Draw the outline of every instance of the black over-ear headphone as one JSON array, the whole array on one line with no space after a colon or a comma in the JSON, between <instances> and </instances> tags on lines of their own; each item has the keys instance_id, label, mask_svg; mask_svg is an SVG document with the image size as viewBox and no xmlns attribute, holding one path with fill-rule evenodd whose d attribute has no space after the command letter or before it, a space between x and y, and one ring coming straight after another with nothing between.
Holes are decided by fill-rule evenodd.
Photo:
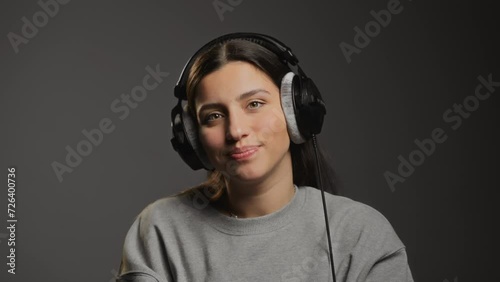
<instances>
[{"instance_id":1,"label":"black over-ear headphone","mask_svg":"<svg viewBox=\"0 0 500 282\"><path fill-rule=\"evenodd\" d=\"M326 109L319 91L313 81L307 77L298 64L298 58L292 53L291 49L278 40L270 36L254 33L239 32L223 35L207 43L196 52L187 62L174 89L174 95L178 98L178 102L171 112L171 124L173 136L171 142L174 148L185 162L194 170L203 168L209 170L214 169L204 151L198 138L198 130L186 104L182 107L182 100L187 100L186 85L190 70L198 55L223 42L235 39L246 40L259 44L277 55L282 62L292 70L282 78L280 89L282 106L286 119L288 132L292 142L299 144L309 140L313 134L320 134Z\"/></svg>"}]
</instances>

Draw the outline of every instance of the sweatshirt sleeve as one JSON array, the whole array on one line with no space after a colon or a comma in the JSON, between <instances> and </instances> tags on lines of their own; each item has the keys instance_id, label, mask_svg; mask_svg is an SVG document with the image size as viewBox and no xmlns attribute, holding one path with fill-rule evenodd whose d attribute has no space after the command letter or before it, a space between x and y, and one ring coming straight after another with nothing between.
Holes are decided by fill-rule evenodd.
<instances>
[{"instance_id":1,"label":"sweatshirt sleeve","mask_svg":"<svg viewBox=\"0 0 500 282\"><path fill-rule=\"evenodd\" d=\"M407 258L406 250L404 247L390 254L379 259L373 266L369 272L366 281L374 282L378 281L395 282L414 282L408 263Z\"/></svg>"},{"instance_id":2,"label":"sweatshirt sleeve","mask_svg":"<svg viewBox=\"0 0 500 282\"><path fill-rule=\"evenodd\" d=\"M122 256L119 273L116 282L168 282L175 281L171 278L169 264L165 252L164 244L160 235L154 225L154 217L152 213L152 206L150 205L139 214L130 228L126 236L124 243Z\"/></svg>"}]
</instances>

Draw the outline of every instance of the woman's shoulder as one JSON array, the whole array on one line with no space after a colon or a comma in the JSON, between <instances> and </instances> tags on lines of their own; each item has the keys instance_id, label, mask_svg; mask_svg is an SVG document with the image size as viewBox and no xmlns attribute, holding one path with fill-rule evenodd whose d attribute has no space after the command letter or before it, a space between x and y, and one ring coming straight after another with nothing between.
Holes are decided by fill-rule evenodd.
<instances>
[{"instance_id":1,"label":"woman's shoulder","mask_svg":"<svg viewBox=\"0 0 500 282\"><path fill-rule=\"evenodd\" d=\"M335 195L330 193L325 192L325 198L327 205L328 209L332 211L332 214L337 214L337 216L343 214L347 214L351 215L358 214L369 214L373 216L379 217L382 215L377 210L370 206L361 202L355 200L346 196ZM322 201L321 190L313 187L307 186L303 186L299 188L303 188L306 192L307 201L314 205L318 204L322 205Z\"/></svg>"},{"instance_id":2,"label":"woman's shoulder","mask_svg":"<svg viewBox=\"0 0 500 282\"><path fill-rule=\"evenodd\" d=\"M168 224L180 223L185 222L186 218L191 216L196 212L207 207L209 203L208 198L205 197L200 193L196 191L191 191L188 193L180 193L163 197L153 201L146 205L136 217L145 225L156 225L157 223Z\"/></svg>"},{"instance_id":3,"label":"woman's shoulder","mask_svg":"<svg viewBox=\"0 0 500 282\"><path fill-rule=\"evenodd\" d=\"M384 244L387 248L395 250L404 247L404 245L396 233L393 227L387 218L375 208L366 204L352 199L348 197L325 193L325 198L332 232L339 236L346 238L351 238L353 244L360 244L368 246L374 244ZM315 206L322 206L321 191L312 187L306 187L309 201Z\"/></svg>"}]
</instances>

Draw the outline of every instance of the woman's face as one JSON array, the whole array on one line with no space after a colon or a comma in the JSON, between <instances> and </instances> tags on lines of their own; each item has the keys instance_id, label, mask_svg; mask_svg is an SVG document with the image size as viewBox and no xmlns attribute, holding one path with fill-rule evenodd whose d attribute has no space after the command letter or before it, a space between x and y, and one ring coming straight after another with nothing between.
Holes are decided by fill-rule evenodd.
<instances>
[{"instance_id":1,"label":"woman's face","mask_svg":"<svg viewBox=\"0 0 500 282\"><path fill-rule=\"evenodd\" d=\"M195 103L196 113L199 126L199 137L209 159L216 169L223 172L225 176L237 181L256 181L261 180L277 171L285 172L288 166L291 170L291 156L289 150L290 141L281 104L279 89L265 73L248 62L237 61L228 63L218 70L209 74L202 79L196 89Z\"/></svg>"}]
</instances>

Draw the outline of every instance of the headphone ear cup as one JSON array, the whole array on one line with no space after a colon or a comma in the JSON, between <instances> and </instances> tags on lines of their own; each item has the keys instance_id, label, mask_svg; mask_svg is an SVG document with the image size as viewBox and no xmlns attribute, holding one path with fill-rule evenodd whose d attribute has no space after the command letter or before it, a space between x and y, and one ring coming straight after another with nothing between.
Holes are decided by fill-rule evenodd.
<instances>
[{"instance_id":1,"label":"headphone ear cup","mask_svg":"<svg viewBox=\"0 0 500 282\"><path fill-rule=\"evenodd\" d=\"M173 136L171 139L171 144L175 150L184 161L187 164L192 168L190 169L197 170L203 168L203 165L197 156L194 150L186 136L185 129L182 118L182 105L179 99L179 103L172 109L171 114L172 121L171 126Z\"/></svg>"},{"instance_id":2,"label":"headphone ear cup","mask_svg":"<svg viewBox=\"0 0 500 282\"><path fill-rule=\"evenodd\" d=\"M205 169L210 170L214 169L206 154L200 142L198 137L197 128L196 124L192 118L188 108L187 104L183 107L182 116L182 121L186 138L199 160Z\"/></svg>"},{"instance_id":3,"label":"headphone ear cup","mask_svg":"<svg viewBox=\"0 0 500 282\"><path fill-rule=\"evenodd\" d=\"M203 164L199 158L194 150L190 140L187 138L186 130L183 119L183 109L180 99L179 102L172 110L171 113L171 118L172 120L171 125L173 137L171 139L171 143L173 147L186 164L188 164L191 169L196 170L203 168Z\"/></svg>"},{"instance_id":4,"label":"headphone ear cup","mask_svg":"<svg viewBox=\"0 0 500 282\"><path fill-rule=\"evenodd\" d=\"M298 89L298 84L297 79L300 79L292 72L288 72L282 79L280 89L281 99L281 103L287 124L288 131L291 141L296 144L300 144L306 142L306 138L302 135L297 123L296 113L297 113L295 102L294 94Z\"/></svg>"},{"instance_id":5,"label":"headphone ear cup","mask_svg":"<svg viewBox=\"0 0 500 282\"><path fill-rule=\"evenodd\" d=\"M312 134L319 134L321 131L324 119L324 115L326 114L326 108L319 91L312 79L308 78L304 78L300 81L301 83L299 101L296 100L296 107L299 109L297 113L299 128L304 129L301 130L302 134L308 138L312 136Z\"/></svg>"}]
</instances>

